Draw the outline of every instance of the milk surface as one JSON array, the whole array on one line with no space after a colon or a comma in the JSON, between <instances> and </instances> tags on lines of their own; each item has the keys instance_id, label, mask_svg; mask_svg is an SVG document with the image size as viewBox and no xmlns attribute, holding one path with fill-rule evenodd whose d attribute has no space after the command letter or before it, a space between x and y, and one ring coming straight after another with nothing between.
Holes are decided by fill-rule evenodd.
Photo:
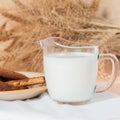
<instances>
[{"instance_id":1,"label":"milk surface","mask_svg":"<svg viewBox=\"0 0 120 120\"><path fill-rule=\"evenodd\" d=\"M44 71L48 89L48 91L52 99L59 101L68 102L79 102L89 100L92 96L95 91L96 81L98 65L97 55L91 53L75 52L68 52L66 53L57 53L46 55L44 57Z\"/></svg>"}]
</instances>

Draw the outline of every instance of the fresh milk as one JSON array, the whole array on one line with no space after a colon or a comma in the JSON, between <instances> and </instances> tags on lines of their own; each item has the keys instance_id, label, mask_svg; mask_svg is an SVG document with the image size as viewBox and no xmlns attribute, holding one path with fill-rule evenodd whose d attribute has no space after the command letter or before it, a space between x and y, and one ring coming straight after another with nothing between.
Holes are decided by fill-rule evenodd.
<instances>
[{"instance_id":1,"label":"fresh milk","mask_svg":"<svg viewBox=\"0 0 120 120\"><path fill-rule=\"evenodd\" d=\"M73 52L68 52L66 53L57 53L46 55L44 57L44 70L48 91L52 99L59 101L66 102L77 102L86 101L90 99L95 91L96 85L96 79L97 75L98 63L97 57L96 55L91 53Z\"/></svg>"}]
</instances>

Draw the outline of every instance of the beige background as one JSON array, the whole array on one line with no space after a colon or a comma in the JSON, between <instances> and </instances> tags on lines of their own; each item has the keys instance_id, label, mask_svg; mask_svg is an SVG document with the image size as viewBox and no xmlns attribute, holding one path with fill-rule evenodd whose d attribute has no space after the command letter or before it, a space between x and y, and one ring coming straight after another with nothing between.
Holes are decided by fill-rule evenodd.
<instances>
[{"instance_id":1,"label":"beige background","mask_svg":"<svg viewBox=\"0 0 120 120\"><path fill-rule=\"evenodd\" d=\"M100 0L100 3L98 11L98 16L101 17L105 17L103 18L107 19L107 21L112 23L113 24L117 26L120 26L120 9L119 4L120 6L120 0ZM13 21L11 21L4 17L0 15L0 26L1 26L6 22L7 22L5 30L6 29L8 31L12 29L17 25L19 24L17 24ZM9 9L10 11L10 8L16 7L14 3L13 4L12 0L0 0L0 9ZM12 41L8 41L2 42L0 40L0 51L1 51L7 48ZM23 3L29 5L29 3L34 2L34 0L19 0ZM93 3L92 2L92 0L82 0L85 2L89 4ZM17 31L19 31L18 28Z\"/></svg>"},{"instance_id":2,"label":"beige background","mask_svg":"<svg viewBox=\"0 0 120 120\"><path fill-rule=\"evenodd\" d=\"M105 19L106 19L113 24L117 26L120 26L120 9L119 4L120 6L120 0L100 0L100 3L98 12L98 16L100 15L101 17L105 17ZM16 26L15 22L11 21L10 21L6 18L0 15L0 26L3 25L7 20L6 30L8 30L8 31L12 29ZM13 4L12 0L0 0L0 9L9 9L9 11L12 6L12 8L15 7L14 2ZM8 41L6 42L0 42L1 46L0 44L0 51L3 50L9 46L9 43L12 41ZM20 0L21 2L25 4L29 4L29 3L34 0ZM88 2L90 4L92 0L83 0L84 2Z\"/></svg>"}]
</instances>

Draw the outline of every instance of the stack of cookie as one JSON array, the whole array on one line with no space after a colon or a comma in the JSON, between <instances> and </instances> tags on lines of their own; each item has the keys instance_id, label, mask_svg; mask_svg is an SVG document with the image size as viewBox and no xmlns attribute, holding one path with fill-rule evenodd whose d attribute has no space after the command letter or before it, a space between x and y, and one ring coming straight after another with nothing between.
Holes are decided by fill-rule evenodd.
<instances>
[{"instance_id":1,"label":"stack of cookie","mask_svg":"<svg viewBox=\"0 0 120 120\"><path fill-rule=\"evenodd\" d=\"M28 78L28 77L20 73L13 71L1 68L0 69L0 91L4 91L17 90L26 89L30 88L34 85L39 84L43 85L45 84L45 80L44 76L36 77L32 78Z\"/></svg>"}]
</instances>

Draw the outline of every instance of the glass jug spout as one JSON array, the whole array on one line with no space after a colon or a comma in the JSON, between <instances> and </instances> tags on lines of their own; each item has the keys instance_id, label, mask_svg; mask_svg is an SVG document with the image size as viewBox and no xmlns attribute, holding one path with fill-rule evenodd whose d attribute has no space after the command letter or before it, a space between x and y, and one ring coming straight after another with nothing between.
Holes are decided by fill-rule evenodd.
<instances>
[{"instance_id":1,"label":"glass jug spout","mask_svg":"<svg viewBox=\"0 0 120 120\"><path fill-rule=\"evenodd\" d=\"M40 40L38 43L43 50L44 44L44 40Z\"/></svg>"},{"instance_id":2,"label":"glass jug spout","mask_svg":"<svg viewBox=\"0 0 120 120\"><path fill-rule=\"evenodd\" d=\"M38 44L43 50L45 46L45 43L46 39L43 39L39 41Z\"/></svg>"},{"instance_id":3,"label":"glass jug spout","mask_svg":"<svg viewBox=\"0 0 120 120\"><path fill-rule=\"evenodd\" d=\"M64 43L64 41L68 41L63 38L59 37L47 37L49 38L41 39L38 43L43 50L43 53L52 53L57 52L61 51L59 52L64 51L62 50L68 46L65 46L61 43Z\"/></svg>"},{"instance_id":4,"label":"glass jug spout","mask_svg":"<svg viewBox=\"0 0 120 120\"><path fill-rule=\"evenodd\" d=\"M56 38L58 37L47 37L49 38L41 39L38 43L42 49L47 49L49 47L54 45L52 44L56 44L54 42L55 38Z\"/></svg>"}]
</instances>

